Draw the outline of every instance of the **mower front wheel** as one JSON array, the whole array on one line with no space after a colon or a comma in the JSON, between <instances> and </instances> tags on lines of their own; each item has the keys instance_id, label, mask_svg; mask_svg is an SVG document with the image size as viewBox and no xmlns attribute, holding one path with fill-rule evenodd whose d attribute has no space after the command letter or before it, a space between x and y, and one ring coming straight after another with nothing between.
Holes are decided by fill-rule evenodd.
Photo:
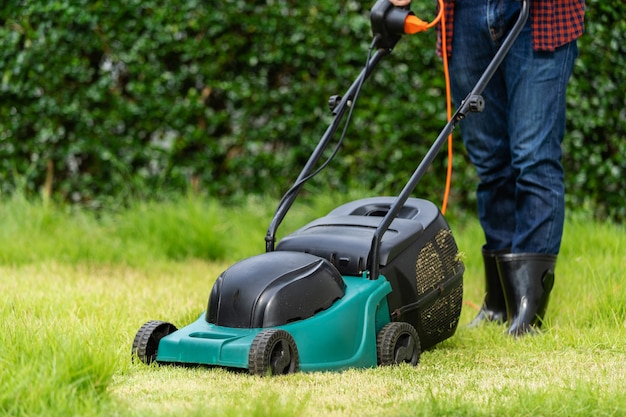
<instances>
[{"instance_id":1,"label":"mower front wheel","mask_svg":"<svg viewBox=\"0 0 626 417\"><path fill-rule=\"evenodd\" d=\"M299 356L295 342L293 338L287 331L279 329L262 330L254 339L251 345L248 358L250 374L262 376L269 375L283 375L297 372L299 367Z\"/></svg>"},{"instance_id":2,"label":"mower front wheel","mask_svg":"<svg viewBox=\"0 0 626 417\"><path fill-rule=\"evenodd\" d=\"M419 363L421 352L421 348L418 335L415 329L411 324L404 322L391 322L384 326L377 335L377 342L378 364L383 366L404 363L408 363L415 366Z\"/></svg>"},{"instance_id":3,"label":"mower front wheel","mask_svg":"<svg viewBox=\"0 0 626 417\"><path fill-rule=\"evenodd\" d=\"M144 324L138 331L134 339L132 347L132 359L138 358L142 362L145 364L150 364L155 361L157 355L159 343L162 338L178 330L175 325L167 322L157 320L153 320Z\"/></svg>"}]
</instances>

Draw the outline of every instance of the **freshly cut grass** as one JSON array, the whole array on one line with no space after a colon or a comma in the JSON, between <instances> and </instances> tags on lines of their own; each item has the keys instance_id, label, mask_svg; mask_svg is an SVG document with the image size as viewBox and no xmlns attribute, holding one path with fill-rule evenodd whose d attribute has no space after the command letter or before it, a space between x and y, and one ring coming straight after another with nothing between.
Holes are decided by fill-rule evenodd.
<instances>
[{"instance_id":1,"label":"freshly cut grass","mask_svg":"<svg viewBox=\"0 0 626 417\"><path fill-rule=\"evenodd\" d=\"M476 221L453 221L452 228L465 261L464 306L456 335L423 354L418 367L401 366L330 373L302 373L283 377L261 378L221 369L148 366L130 361L130 348L137 329L150 319L168 320L180 327L196 319L205 308L213 280L234 261L263 251L263 238L274 204L258 199L238 208L229 208L215 202L182 200L166 204L144 203L118 213L98 216L35 203L12 201L0 204L0 293L0 416L310 416L493 416L626 416L626 279L626 232L622 226L589 221L582 217L568 219L556 280L542 336L513 339L504 334L505 326L492 325L470 330L463 326L475 316L484 292L480 256L481 231ZM286 222L286 232L340 204L329 196L298 207Z\"/></svg>"},{"instance_id":2,"label":"freshly cut grass","mask_svg":"<svg viewBox=\"0 0 626 417\"><path fill-rule=\"evenodd\" d=\"M51 263L11 267L0 267L0 291L4 294L0 304L0 415L22 416L77 415L111 415L110 400L111 388L115 378L130 368L130 344L136 330L147 316L161 317L182 323L195 319L202 309L212 281L223 267L220 263L208 265L198 261L189 261L184 263L162 263L152 269L138 270L134 268L98 266L79 266Z\"/></svg>"}]
</instances>

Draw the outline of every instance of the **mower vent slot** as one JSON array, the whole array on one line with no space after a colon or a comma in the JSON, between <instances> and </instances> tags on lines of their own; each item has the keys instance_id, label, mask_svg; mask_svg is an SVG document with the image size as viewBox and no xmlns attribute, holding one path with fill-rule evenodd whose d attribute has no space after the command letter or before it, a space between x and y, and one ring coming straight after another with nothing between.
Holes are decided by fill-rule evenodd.
<instances>
[{"instance_id":1,"label":"mower vent slot","mask_svg":"<svg viewBox=\"0 0 626 417\"><path fill-rule=\"evenodd\" d=\"M364 205L359 207L355 210L350 213L350 215L373 217L382 217L386 216L389 211L391 204L378 203L376 204L372 204ZM404 206L400 210L397 216L398 218L407 219L413 219L418 217L419 211L416 207Z\"/></svg>"},{"instance_id":2,"label":"mower vent slot","mask_svg":"<svg viewBox=\"0 0 626 417\"><path fill-rule=\"evenodd\" d=\"M422 313L422 317L429 319L423 321L429 324L424 327L424 332L430 337L437 339L443 335L448 334L456 328L461 309L463 290L462 286L456 286L447 297L440 298L430 307L425 309Z\"/></svg>"},{"instance_id":3,"label":"mower vent slot","mask_svg":"<svg viewBox=\"0 0 626 417\"><path fill-rule=\"evenodd\" d=\"M449 229L441 229L435 236L435 238L423 247L418 257L416 265L416 280L418 295L423 294L439 286L442 281L459 274L463 267L458 257L458 248ZM422 322L428 324L424 326L424 333L431 337L436 338L456 328L462 304L462 285L458 285L447 295L438 299L430 306L424 309L421 313Z\"/></svg>"}]
</instances>

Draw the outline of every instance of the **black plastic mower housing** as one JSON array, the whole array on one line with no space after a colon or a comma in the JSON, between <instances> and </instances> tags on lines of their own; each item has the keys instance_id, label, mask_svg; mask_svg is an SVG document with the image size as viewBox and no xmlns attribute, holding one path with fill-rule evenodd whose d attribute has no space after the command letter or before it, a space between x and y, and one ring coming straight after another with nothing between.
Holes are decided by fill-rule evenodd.
<instances>
[{"instance_id":1,"label":"black plastic mower housing","mask_svg":"<svg viewBox=\"0 0 626 417\"><path fill-rule=\"evenodd\" d=\"M409 198L382 238L380 249L380 272L390 283L393 290L387 297L392 319L408 322L417 329L423 349L427 348L453 335L459 320L462 303L462 281L464 266L459 257L457 245L445 219L434 204L426 200L415 198ZM396 197L374 197L351 202L334 209L326 216L313 221L280 241L276 251L298 251L312 254L326 259L337 268L342 275L361 276L368 267L373 235L377 227L394 202Z\"/></svg>"},{"instance_id":2,"label":"black plastic mower housing","mask_svg":"<svg viewBox=\"0 0 626 417\"><path fill-rule=\"evenodd\" d=\"M209 323L225 327L242 328L265 328L283 325L293 321L306 319L328 308L345 294L345 284L338 270L327 260L310 254L295 252L270 252L248 258L235 264L222 273L217 279L209 297L206 319Z\"/></svg>"}]
</instances>

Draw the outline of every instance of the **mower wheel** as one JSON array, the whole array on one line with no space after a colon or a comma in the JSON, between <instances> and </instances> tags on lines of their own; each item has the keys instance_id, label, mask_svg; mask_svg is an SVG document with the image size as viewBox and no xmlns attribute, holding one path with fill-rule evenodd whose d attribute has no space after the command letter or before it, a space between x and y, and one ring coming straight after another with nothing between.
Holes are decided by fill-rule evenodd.
<instances>
[{"instance_id":1,"label":"mower wheel","mask_svg":"<svg viewBox=\"0 0 626 417\"><path fill-rule=\"evenodd\" d=\"M295 342L293 338L287 331L279 329L268 329L260 332L254 339L251 345L248 358L249 368L250 374L259 376L288 374L297 372L299 367L299 356Z\"/></svg>"},{"instance_id":2,"label":"mower wheel","mask_svg":"<svg viewBox=\"0 0 626 417\"><path fill-rule=\"evenodd\" d=\"M163 321L153 320L144 324L137 333L134 339L132 347L132 357L133 361L137 358L145 364L150 364L155 361L158 351L159 341L164 337L176 331L178 329L173 324Z\"/></svg>"},{"instance_id":3,"label":"mower wheel","mask_svg":"<svg viewBox=\"0 0 626 417\"><path fill-rule=\"evenodd\" d=\"M415 329L411 324L404 322L391 322L384 326L377 335L377 343L378 365L388 365L399 364L403 362L416 366L419 362L421 352L421 348L418 335Z\"/></svg>"}]
</instances>

